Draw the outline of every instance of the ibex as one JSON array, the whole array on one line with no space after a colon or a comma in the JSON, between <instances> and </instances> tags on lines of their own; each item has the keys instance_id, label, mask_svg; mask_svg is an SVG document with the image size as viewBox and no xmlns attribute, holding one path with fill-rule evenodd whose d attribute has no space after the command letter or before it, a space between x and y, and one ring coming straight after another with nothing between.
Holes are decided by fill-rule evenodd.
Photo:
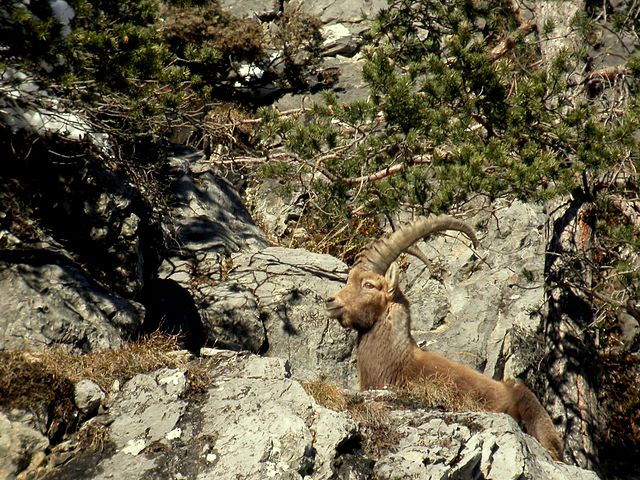
<instances>
[{"instance_id":1,"label":"ibex","mask_svg":"<svg viewBox=\"0 0 640 480\"><path fill-rule=\"evenodd\" d=\"M561 461L563 448L550 417L534 395L524 384L513 381L501 382L488 377L466 366L448 359L438 354L420 349L412 336L409 303L398 287L399 273L395 261L401 253L413 248L416 242L432 233L447 230L460 231L470 238L475 246L480 245L472 228L464 222L451 217L442 216L431 219L422 218L376 241L359 253L354 266L349 273L346 286L325 302L330 317L337 318L344 328L353 328L357 333L357 365L361 389L399 388L436 378L445 379L453 384L460 392L478 399L488 411L507 413L524 426L525 430L542 444L555 460Z\"/></svg>"}]
</instances>

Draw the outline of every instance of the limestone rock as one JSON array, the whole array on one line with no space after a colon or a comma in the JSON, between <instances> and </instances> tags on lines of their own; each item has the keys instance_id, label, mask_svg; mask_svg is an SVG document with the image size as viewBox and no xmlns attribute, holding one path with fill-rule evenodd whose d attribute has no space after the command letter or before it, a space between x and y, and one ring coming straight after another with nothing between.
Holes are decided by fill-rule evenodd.
<instances>
[{"instance_id":1,"label":"limestone rock","mask_svg":"<svg viewBox=\"0 0 640 480\"><path fill-rule=\"evenodd\" d=\"M176 151L169 161L168 176L174 187L176 199L172 207L173 228L177 244L161 265L158 279L148 284L144 293L149 312L144 326L149 332L159 328L165 331L183 334L185 346L195 351L206 344L220 343L224 346L233 346L258 351L264 340L261 324L253 315L242 316L240 324L235 325L236 332L226 330L231 324L232 319L223 315L230 312L231 303L241 301L242 293L217 303L229 290L216 291L224 273L226 257L235 252L245 250L254 251L268 246L264 236L253 221L237 192L230 182L215 174L201 152L188 149ZM242 335L249 330L252 335L249 339Z\"/></svg>"},{"instance_id":2,"label":"limestone rock","mask_svg":"<svg viewBox=\"0 0 640 480\"><path fill-rule=\"evenodd\" d=\"M295 234L296 225L302 214L307 196L300 190L290 191L275 179L267 179L255 187L249 189L246 200L254 215L267 235L271 238L278 240Z\"/></svg>"},{"instance_id":3,"label":"limestone rock","mask_svg":"<svg viewBox=\"0 0 640 480\"><path fill-rule=\"evenodd\" d=\"M0 478L10 480L17 478L18 474L25 471L31 471L38 467L45 457L45 450L49 445L47 438L37 431L23 423L10 420L7 416L0 412Z\"/></svg>"},{"instance_id":4,"label":"limestone rock","mask_svg":"<svg viewBox=\"0 0 640 480\"><path fill-rule=\"evenodd\" d=\"M202 152L189 149L177 150L169 160L169 169L167 173L172 182L177 199L173 204L172 216L179 246L174 250L177 257L187 258L208 253L230 254L245 249L254 250L265 247L267 243L262 233L254 223L249 213L244 206L239 195L231 183L218 175L212 170Z\"/></svg>"},{"instance_id":5,"label":"limestone rock","mask_svg":"<svg viewBox=\"0 0 640 480\"><path fill-rule=\"evenodd\" d=\"M181 371L163 370L146 375L139 375L125 384L121 393L114 395L109 413L113 423L107 421L112 447L93 452L85 452L59 468L57 473L63 477L83 464L95 465L91 472L84 472L74 478L106 479L179 478L220 479L309 478L327 479L332 477L332 464L340 444L355 434L356 424L345 414L328 410L316 404L297 381L289 378L284 360L248 356L226 351L214 352L210 363L215 383L204 395L193 397L188 403L180 397L184 392L184 375Z\"/></svg>"},{"instance_id":6,"label":"limestone rock","mask_svg":"<svg viewBox=\"0 0 640 480\"><path fill-rule=\"evenodd\" d=\"M279 9L279 2L276 0L244 0L241 2L234 0L219 0L220 7L224 10L235 16L253 18L256 16L261 17L265 16L270 17L275 16Z\"/></svg>"},{"instance_id":7,"label":"limestone rock","mask_svg":"<svg viewBox=\"0 0 640 480\"><path fill-rule=\"evenodd\" d=\"M161 369L149 375L141 374L136 376L123 385L122 389L112 401L108 414L113 418L113 422L110 426L110 437L119 453L129 455L136 456L147 447L155 442L161 442L177 434L175 430L180 419L186 408L187 403L179 397L185 391L186 383L185 373L179 370Z\"/></svg>"},{"instance_id":8,"label":"limestone rock","mask_svg":"<svg viewBox=\"0 0 640 480\"><path fill-rule=\"evenodd\" d=\"M256 353L261 352L267 343L267 336L256 297L250 289L230 283L222 283L208 290L209 306L201 311L204 330L208 338L214 339L215 345L236 350L246 350Z\"/></svg>"},{"instance_id":9,"label":"limestone rock","mask_svg":"<svg viewBox=\"0 0 640 480\"><path fill-rule=\"evenodd\" d=\"M280 375L267 375L232 378L222 384L219 393L211 395L201 411L209 421L203 422L201 435L215 437L216 441L211 446L211 451L216 453L202 478L234 479L239 475L249 478L300 478L305 475L314 478L329 478L331 474L331 463L335 455L336 445L355 431L355 424L344 415L319 407L304 391L299 383L286 378L286 369L283 361L278 359L251 359L246 371L255 370L251 362L272 363L279 368ZM242 408L233 408L240 400Z\"/></svg>"},{"instance_id":10,"label":"limestone rock","mask_svg":"<svg viewBox=\"0 0 640 480\"><path fill-rule=\"evenodd\" d=\"M100 387L92 381L87 379L82 379L74 385L74 402L77 408L85 415L90 415L95 414L106 396Z\"/></svg>"},{"instance_id":11,"label":"limestone rock","mask_svg":"<svg viewBox=\"0 0 640 480\"><path fill-rule=\"evenodd\" d=\"M512 418L504 414L478 413L438 413L418 410L414 411L395 411L391 413L392 422L399 425L400 439L396 451L384 455L375 465L375 472L379 478L391 479L423 479L444 480L452 478L467 479L483 478L489 480L519 479L523 478L538 479L572 479L597 480L598 476L594 473L577 467L554 462L540 444L531 437L523 433Z\"/></svg>"},{"instance_id":12,"label":"limestone rock","mask_svg":"<svg viewBox=\"0 0 640 480\"><path fill-rule=\"evenodd\" d=\"M407 257L409 264L403 288L411 304L413 335L422 347L442 353L449 358L467 364L493 377L501 378L504 371L506 376L512 378L517 376L521 367L510 355L510 338L516 326L527 332L535 332L543 318L535 314L544 303L544 252L545 248L544 227L546 218L541 210L533 206L516 202L504 208L497 209L493 217L489 211L467 220L476 230L481 244L479 252L481 259L475 259L468 240L461 234L435 235L419 246L431 261L430 268L414 257Z\"/></svg>"},{"instance_id":13,"label":"limestone rock","mask_svg":"<svg viewBox=\"0 0 640 480\"><path fill-rule=\"evenodd\" d=\"M328 378L342 385L355 386L357 382L354 359L352 353L355 342L355 333L342 329L338 322L328 317L324 308L325 299L341 288L346 279L346 268L344 264L331 256L312 253L302 249L287 249L279 247L270 247L256 253L242 253L232 257L233 268L229 272L229 281L253 292L267 332L268 346L267 355L288 360L295 377L305 379Z\"/></svg>"},{"instance_id":14,"label":"limestone rock","mask_svg":"<svg viewBox=\"0 0 640 480\"><path fill-rule=\"evenodd\" d=\"M339 22L347 24L352 24L354 29L358 30L357 27L366 22L367 19L373 17L380 9L388 7L387 0L351 0L347 1L333 0L319 0L315 1L301 0L293 0L290 2L293 9L299 4L305 13L316 16L321 20L323 24L329 24Z\"/></svg>"},{"instance_id":15,"label":"limestone rock","mask_svg":"<svg viewBox=\"0 0 640 480\"><path fill-rule=\"evenodd\" d=\"M349 55L355 53L358 48L357 44L354 40L350 31L346 26L338 22L337 24L327 25L322 28L321 31L323 38L323 42L322 46L323 50L323 55L332 57L338 55Z\"/></svg>"},{"instance_id":16,"label":"limestone rock","mask_svg":"<svg viewBox=\"0 0 640 480\"><path fill-rule=\"evenodd\" d=\"M100 449L82 451L56 467L56 478L99 479L173 479L177 478L261 480L267 478L325 480L339 478L427 478L438 479L457 478L462 480L523 478L540 479L595 480L597 475L579 468L552 462L545 450L531 437L523 433L512 419L506 415L482 413L447 413L394 406L386 409L382 421L389 425L388 447L375 454L365 453L361 447L367 431L346 412L337 412L320 406L291 375L286 360L211 349L207 362L214 383L202 394L190 395L187 402L184 371L165 369L135 377L124 385L122 391L114 394L105 423L109 433L109 443ZM363 394L356 402L370 402L378 397Z\"/></svg>"},{"instance_id":17,"label":"limestone rock","mask_svg":"<svg viewBox=\"0 0 640 480\"><path fill-rule=\"evenodd\" d=\"M123 337L137 331L142 323L144 309L140 304L119 297L106 290L80 269L78 265L62 251L47 245L35 248L6 251L0 256L0 289L4 292L0 299L0 350L31 347L35 348L54 344L65 345L84 352L121 346Z\"/></svg>"}]
</instances>

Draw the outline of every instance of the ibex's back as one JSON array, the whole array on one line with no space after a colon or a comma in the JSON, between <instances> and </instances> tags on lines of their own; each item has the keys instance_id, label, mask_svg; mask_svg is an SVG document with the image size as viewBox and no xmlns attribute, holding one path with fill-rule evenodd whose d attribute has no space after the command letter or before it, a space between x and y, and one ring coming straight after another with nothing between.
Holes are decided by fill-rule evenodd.
<instances>
[{"instance_id":1,"label":"ibex's back","mask_svg":"<svg viewBox=\"0 0 640 480\"><path fill-rule=\"evenodd\" d=\"M376 242L363 251L349 274L346 286L335 295L327 300L326 307L331 316L338 319L343 327L358 331L357 357L360 385L362 389L390 387L403 387L409 383L436 378L447 378L462 393L469 394L478 399L491 411L507 413L523 424L527 432L539 440L556 460L562 460L562 445L550 418L531 391L521 383L496 381L464 365L451 361L440 355L422 350L417 346L410 332L411 322L408 302L398 287L398 270L394 260L418 240L434 232L445 230L456 230L464 232L477 247L478 242L473 230L465 223L449 217L439 217L431 220L421 219Z\"/></svg>"}]
</instances>

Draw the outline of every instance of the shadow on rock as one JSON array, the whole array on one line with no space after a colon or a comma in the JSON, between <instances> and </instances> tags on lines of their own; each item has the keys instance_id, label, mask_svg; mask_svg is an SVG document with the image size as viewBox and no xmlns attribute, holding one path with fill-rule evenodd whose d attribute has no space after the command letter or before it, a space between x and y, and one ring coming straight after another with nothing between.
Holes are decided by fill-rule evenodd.
<instances>
[{"instance_id":1,"label":"shadow on rock","mask_svg":"<svg viewBox=\"0 0 640 480\"><path fill-rule=\"evenodd\" d=\"M180 335L180 342L183 347L197 354L201 347L205 346L207 339L198 310L192 296L189 291L173 280L167 279L157 279L147 283L143 293L144 303L146 307L146 315L143 327L144 334L158 331L174 335Z\"/></svg>"}]
</instances>

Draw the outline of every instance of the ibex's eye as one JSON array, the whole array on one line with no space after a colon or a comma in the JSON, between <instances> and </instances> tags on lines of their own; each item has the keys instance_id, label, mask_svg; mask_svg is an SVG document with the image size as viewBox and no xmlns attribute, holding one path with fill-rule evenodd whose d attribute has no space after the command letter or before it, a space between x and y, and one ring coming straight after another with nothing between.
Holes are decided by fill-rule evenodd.
<instances>
[{"instance_id":1,"label":"ibex's eye","mask_svg":"<svg viewBox=\"0 0 640 480\"><path fill-rule=\"evenodd\" d=\"M363 284L363 288L369 289L373 289L376 288L374 284L372 282L366 281Z\"/></svg>"}]
</instances>

